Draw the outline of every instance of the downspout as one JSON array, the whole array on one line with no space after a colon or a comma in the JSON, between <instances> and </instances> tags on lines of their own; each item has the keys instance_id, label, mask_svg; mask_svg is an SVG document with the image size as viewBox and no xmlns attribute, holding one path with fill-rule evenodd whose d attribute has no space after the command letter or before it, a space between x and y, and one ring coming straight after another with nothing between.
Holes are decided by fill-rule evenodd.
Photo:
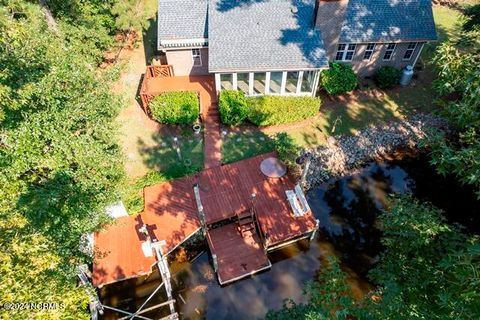
<instances>
[{"instance_id":1,"label":"downspout","mask_svg":"<svg viewBox=\"0 0 480 320\"><path fill-rule=\"evenodd\" d=\"M423 42L417 55L413 63L413 68L415 68L417 61L420 56L422 51L425 44L425 42Z\"/></svg>"}]
</instances>

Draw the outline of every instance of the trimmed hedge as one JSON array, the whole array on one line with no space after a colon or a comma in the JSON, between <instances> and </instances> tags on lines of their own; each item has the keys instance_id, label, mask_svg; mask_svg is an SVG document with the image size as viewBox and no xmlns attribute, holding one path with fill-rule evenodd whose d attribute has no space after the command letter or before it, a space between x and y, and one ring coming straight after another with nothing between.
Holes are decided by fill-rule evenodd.
<instances>
[{"instance_id":1,"label":"trimmed hedge","mask_svg":"<svg viewBox=\"0 0 480 320\"><path fill-rule=\"evenodd\" d=\"M246 97L249 108L249 112L248 117L249 121L258 126L264 126L284 124L300 121L313 116L317 114L319 110L321 102L320 98L306 97L267 96L253 97Z\"/></svg>"},{"instance_id":2,"label":"trimmed hedge","mask_svg":"<svg viewBox=\"0 0 480 320\"><path fill-rule=\"evenodd\" d=\"M342 63L330 63L329 69L322 71L321 76L321 85L326 91L329 95L335 95L347 92L354 90L357 86L357 77L352 69L350 65Z\"/></svg>"},{"instance_id":3,"label":"trimmed hedge","mask_svg":"<svg viewBox=\"0 0 480 320\"><path fill-rule=\"evenodd\" d=\"M248 113L248 109L247 102L244 92L237 90L221 90L219 97L219 110L222 123L229 125L238 125L242 123L247 117Z\"/></svg>"},{"instance_id":4,"label":"trimmed hedge","mask_svg":"<svg viewBox=\"0 0 480 320\"><path fill-rule=\"evenodd\" d=\"M156 97L151 101L149 106L153 119L154 119L161 123L187 125L195 123L199 116L200 108L199 99L196 92L192 91L180 91L178 92L166 92Z\"/></svg>"},{"instance_id":5,"label":"trimmed hedge","mask_svg":"<svg viewBox=\"0 0 480 320\"><path fill-rule=\"evenodd\" d=\"M394 67L390 66L383 66L376 70L374 77L375 81L378 86L379 87L384 89L391 88L392 88L399 84L401 76L402 71Z\"/></svg>"}]
</instances>

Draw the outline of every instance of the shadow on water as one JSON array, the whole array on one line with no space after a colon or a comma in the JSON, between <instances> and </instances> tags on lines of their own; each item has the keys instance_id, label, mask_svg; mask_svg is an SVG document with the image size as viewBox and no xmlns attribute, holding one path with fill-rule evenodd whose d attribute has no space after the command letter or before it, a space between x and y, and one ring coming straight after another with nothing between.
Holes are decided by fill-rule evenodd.
<instances>
[{"instance_id":1,"label":"shadow on water","mask_svg":"<svg viewBox=\"0 0 480 320\"><path fill-rule=\"evenodd\" d=\"M359 297L373 287L365 279L366 274L378 260L378 256L381 251L380 237L381 233L377 226L377 216L388 204L388 195L411 192L420 199L432 202L436 206L444 210L449 222L463 224L467 232L480 233L480 210L473 190L466 186L462 186L453 178L439 176L429 164L426 155L413 158L404 158L403 160L369 164L353 175L330 181L308 192L307 197L316 217L320 220L320 231L316 239L312 242L305 240L269 254L273 266L270 270L224 287L219 286L209 260L208 253L204 252L192 262L174 261L171 266L178 309L183 319L252 319L263 318L268 310L281 308L284 299L291 298L298 302L304 301L302 290L306 282L316 278L327 256L333 254L341 258L343 268L350 276L350 281L354 295ZM135 295L146 297L146 292L152 291L158 283L158 275L153 274L135 285ZM124 301L125 305L139 305L131 298L132 291L117 289L114 295L115 301Z\"/></svg>"}]
</instances>

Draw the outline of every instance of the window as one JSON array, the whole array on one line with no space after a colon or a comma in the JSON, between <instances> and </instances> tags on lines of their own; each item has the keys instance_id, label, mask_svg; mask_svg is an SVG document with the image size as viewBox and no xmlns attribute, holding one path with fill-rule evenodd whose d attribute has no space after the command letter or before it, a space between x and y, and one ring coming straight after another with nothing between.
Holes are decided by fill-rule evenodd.
<instances>
[{"instance_id":1,"label":"window","mask_svg":"<svg viewBox=\"0 0 480 320\"><path fill-rule=\"evenodd\" d=\"M202 66L202 62L201 58L200 49L192 49L192 52L193 66Z\"/></svg>"},{"instance_id":2,"label":"window","mask_svg":"<svg viewBox=\"0 0 480 320\"><path fill-rule=\"evenodd\" d=\"M249 73L238 73L237 76L237 89L242 91L246 94L250 93L249 92Z\"/></svg>"},{"instance_id":3,"label":"window","mask_svg":"<svg viewBox=\"0 0 480 320\"><path fill-rule=\"evenodd\" d=\"M375 46L375 43L368 43L365 50L363 58L363 60L370 60L372 55L373 55L374 50Z\"/></svg>"},{"instance_id":4,"label":"window","mask_svg":"<svg viewBox=\"0 0 480 320\"><path fill-rule=\"evenodd\" d=\"M296 93L297 91L298 81L299 77L299 73L298 71L290 72L290 70L287 74L286 82L285 87L285 92L288 93Z\"/></svg>"},{"instance_id":5,"label":"window","mask_svg":"<svg viewBox=\"0 0 480 320\"><path fill-rule=\"evenodd\" d=\"M233 88L233 74L222 74L220 75L221 89L226 90L232 90Z\"/></svg>"},{"instance_id":6,"label":"window","mask_svg":"<svg viewBox=\"0 0 480 320\"><path fill-rule=\"evenodd\" d=\"M336 55L335 60L340 61L351 61L355 52L356 46L356 44L339 44L337 48L337 52Z\"/></svg>"},{"instance_id":7,"label":"window","mask_svg":"<svg viewBox=\"0 0 480 320\"><path fill-rule=\"evenodd\" d=\"M266 73L254 73L254 83L253 87L254 91L254 94L263 94L265 93L266 79Z\"/></svg>"},{"instance_id":8,"label":"window","mask_svg":"<svg viewBox=\"0 0 480 320\"><path fill-rule=\"evenodd\" d=\"M301 86L301 92L304 93L310 93L312 92L315 79L316 73L315 71L304 71Z\"/></svg>"},{"instance_id":9,"label":"window","mask_svg":"<svg viewBox=\"0 0 480 320\"><path fill-rule=\"evenodd\" d=\"M271 72L270 77L270 93L276 94L280 94L281 92L282 80L283 76L283 72Z\"/></svg>"},{"instance_id":10,"label":"window","mask_svg":"<svg viewBox=\"0 0 480 320\"><path fill-rule=\"evenodd\" d=\"M410 60L416 48L417 44L417 42L410 42L408 45L407 49L404 55L403 60Z\"/></svg>"},{"instance_id":11,"label":"window","mask_svg":"<svg viewBox=\"0 0 480 320\"><path fill-rule=\"evenodd\" d=\"M387 48L384 54L383 60L387 61L391 60L391 58L395 49L396 45L395 43L391 43L387 45Z\"/></svg>"}]
</instances>

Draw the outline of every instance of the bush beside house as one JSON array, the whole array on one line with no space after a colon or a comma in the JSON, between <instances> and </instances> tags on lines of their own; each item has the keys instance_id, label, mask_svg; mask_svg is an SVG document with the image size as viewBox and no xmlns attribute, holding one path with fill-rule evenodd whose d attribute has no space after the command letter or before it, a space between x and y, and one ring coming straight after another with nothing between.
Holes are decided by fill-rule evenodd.
<instances>
[{"instance_id":1,"label":"bush beside house","mask_svg":"<svg viewBox=\"0 0 480 320\"><path fill-rule=\"evenodd\" d=\"M375 73L374 78L377 85L381 88L385 89L394 87L399 84L399 83L401 76L401 70L391 66L381 66Z\"/></svg>"},{"instance_id":2,"label":"bush beside house","mask_svg":"<svg viewBox=\"0 0 480 320\"><path fill-rule=\"evenodd\" d=\"M335 95L351 91L357 87L357 77L352 69L351 65L340 63L330 63L329 69L322 71L321 76L321 84L328 94Z\"/></svg>"},{"instance_id":3,"label":"bush beside house","mask_svg":"<svg viewBox=\"0 0 480 320\"><path fill-rule=\"evenodd\" d=\"M239 125L247 118L248 114L248 110L247 101L244 92L236 90L221 90L219 97L219 110L222 123L229 125Z\"/></svg>"},{"instance_id":4,"label":"bush beside house","mask_svg":"<svg viewBox=\"0 0 480 320\"><path fill-rule=\"evenodd\" d=\"M193 124L198 118L200 110L199 98L196 92L192 91L180 91L178 92L166 92L156 97L150 102L149 106L153 119L154 119L161 123L186 125Z\"/></svg>"},{"instance_id":5,"label":"bush beside house","mask_svg":"<svg viewBox=\"0 0 480 320\"><path fill-rule=\"evenodd\" d=\"M284 124L300 121L313 116L317 114L319 110L321 102L320 98L308 97L297 97L275 96L261 96L257 97L248 97L247 101L249 108L248 117L249 121L258 126L264 126Z\"/></svg>"}]
</instances>

